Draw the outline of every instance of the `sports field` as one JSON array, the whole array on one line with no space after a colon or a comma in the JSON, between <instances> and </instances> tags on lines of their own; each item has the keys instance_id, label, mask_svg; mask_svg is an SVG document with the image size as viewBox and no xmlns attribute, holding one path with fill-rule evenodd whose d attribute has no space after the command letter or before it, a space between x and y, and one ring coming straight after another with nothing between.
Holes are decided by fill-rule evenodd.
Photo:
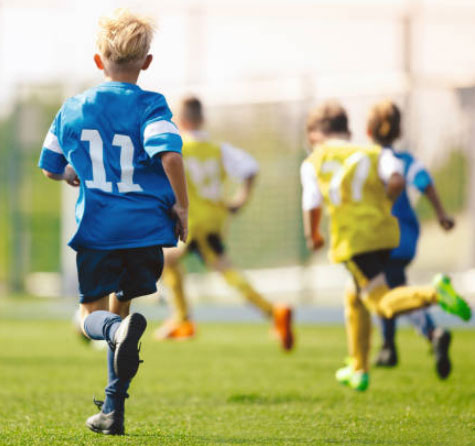
<instances>
[{"instance_id":1,"label":"sports field","mask_svg":"<svg viewBox=\"0 0 475 446\"><path fill-rule=\"evenodd\" d=\"M200 324L199 336L192 342L155 344L150 338L154 322L146 333L142 347L145 362L132 384L131 396L126 405L126 437L117 438L103 437L88 431L84 424L86 418L96 412L91 397L102 398L105 384L105 352L92 349L78 340L68 320L4 319L0 318L0 445L97 445L101 444L152 445L400 445L475 445L475 354L475 330L455 329L453 346L454 371L447 383L436 379L427 345L408 328L400 331L401 365L394 371L373 370L370 391L360 394L341 387L333 379L334 370L340 366L346 352L343 326L298 326L298 346L293 354L283 354L269 336L267 324Z\"/></svg>"}]
</instances>

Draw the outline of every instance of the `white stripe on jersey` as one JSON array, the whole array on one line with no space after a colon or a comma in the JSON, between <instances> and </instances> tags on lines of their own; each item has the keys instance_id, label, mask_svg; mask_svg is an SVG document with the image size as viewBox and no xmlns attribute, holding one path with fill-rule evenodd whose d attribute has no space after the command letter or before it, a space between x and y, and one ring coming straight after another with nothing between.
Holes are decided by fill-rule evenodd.
<instances>
[{"instance_id":1,"label":"white stripe on jersey","mask_svg":"<svg viewBox=\"0 0 475 446\"><path fill-rule=\"evenodd\" d=\"M424 170L424 166L420 161L416 160L414 160L411 164L408 170L407 177L407 182L411 184L413 184L416 176L420 171Z\"/></svg>"},{"instance_id":2,"label":"white stripe on jersey","mask_svg":"<svg viewBox=\"0 0 475 446\"><path fill-rule=\"evenodd\" d=\"M53 133L49 132L48 133L43 143L43 147L49 150L59 154L63 154L63 152L58 140L58 139Z\"/></svg>"},{"instance_id":3,"label":"white stripe on jersey","mask_svg":"<svg viewBox=\"0 0 475 446\"><path fill-rule=\"evenodd\" d=\"M146 142L153 137L163 134L175 134L179 135L179 132L176 126L172 122L164 120L160 120L147 125L144 130L144 142Z\"/></svg>"}]
</instances>

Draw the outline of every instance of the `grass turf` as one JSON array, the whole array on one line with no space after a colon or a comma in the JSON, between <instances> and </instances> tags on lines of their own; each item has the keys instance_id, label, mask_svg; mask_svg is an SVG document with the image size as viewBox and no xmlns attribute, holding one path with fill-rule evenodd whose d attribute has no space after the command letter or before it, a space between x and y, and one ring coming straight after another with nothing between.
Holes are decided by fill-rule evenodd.
<instances>
[{"instance_id":1,"label":"grass turf","mask_svg":"<svg viewBox=\"0 0 475 446\"><path fill-rule=\"evenodd\" d=\"M365 393L357 393L338 385L333 378L335 369L340 366L345 355L345 337L343 327L317 326L298 326L298 346L293 354L283 354L268 336L266 325L222 324L203 324L195 341L178 343L154 343L150 337L152 330L147 331L142 348L144 362L130 390L131 396L126 405L126 437L106 437L88 431L84 424L86 418L96 412L91 396L102 398L106 378L105 352L92 349L77 339L68 321L16 321L2 319L0 325L0 445L9 445L273 445L473 445L475 441L474 331L457 330L454 334L452 353L455 370L447 382L436 379L427 345L410 330L401 330L399 337L401 364L396 370L372 370L370 390Z\"/></svg>"}]
</instances>

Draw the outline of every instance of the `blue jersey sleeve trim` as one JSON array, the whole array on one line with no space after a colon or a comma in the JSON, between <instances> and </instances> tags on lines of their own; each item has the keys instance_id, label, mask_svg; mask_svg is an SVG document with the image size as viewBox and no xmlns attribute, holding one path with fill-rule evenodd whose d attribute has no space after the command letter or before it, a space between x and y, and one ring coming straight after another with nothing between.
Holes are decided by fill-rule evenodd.
<instances>
[{"instance_id":1,"label":"blue jersey sleeve trim","mask_svg":"<svg viewBox=\"0 0 475 446\"><path fill-rule=\"evenodd\" d=\"M160 153L167 152L176 152L181 154L182 150L182 139L180 135L174 134L161 134L148 139L144 147L145 150L149 157L152 158L156 155Z\"/></svg>"},{"instance_id":2,"label":"blue jersey sleeve trim","mask_svg":"<svg viewBox=\"0 0 475 446\"><path fill-rule=\"evenodd\" d=\"M425 170L420 170L415 176L413 180L413 186L417 188L419 191L423 193L427 188L429 186L433 183L432 179L428 172Z\"/></svg>"},{"instance_id":3,"label":"blue jersey sleeve trim","mask_svg":"<svg viewBox=\"0 0 475 446\"><path fill-rule=\"evenodd\" d=\"M63 155L52 151L46 148L43 148L40 157L38 165L40 168L45 170L51 173L58 174L62 174L65 168L68 163Z\"/></svg>"}]
</instances>

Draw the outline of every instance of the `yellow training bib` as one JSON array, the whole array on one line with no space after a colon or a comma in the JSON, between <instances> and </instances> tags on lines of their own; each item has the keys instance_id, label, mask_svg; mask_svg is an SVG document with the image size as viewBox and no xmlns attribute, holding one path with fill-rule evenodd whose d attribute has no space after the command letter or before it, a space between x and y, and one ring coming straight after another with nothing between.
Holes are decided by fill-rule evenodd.
<instances>
[{"instance_id":1,"label":"yellow training bib","mask_svg":"<svg viewBox=\"0 0 475 446\"><path fill-rule=\"evenodd\" d=\"M221 147L208 141L188 139L184 141L182 152L184 160L189 199L189 224L190 240L194 234L202 233L221 233L228 214L227 209L223 202L223 185L226 175L222 162Z\"/></svg>"},{"instance_id":2,"label":"yellow training bib","mask_svg":"<svg viewBox=\"0 0 475 446\"><path fill-rule=\"evenodd\" d=\"M381 148L374 145L355 145L341 141L318 145L306 160L314 166L320 191L323 196L326 207L330 217L330 234L331 238L330 255L331 260L335 262L343 262L358 254L383 249L391 249L397 247L399 242L399 230L397 220L391 215L392 203L386 193L385 186L378 174L378 166Z\"/></svg>"}]
</instances>

